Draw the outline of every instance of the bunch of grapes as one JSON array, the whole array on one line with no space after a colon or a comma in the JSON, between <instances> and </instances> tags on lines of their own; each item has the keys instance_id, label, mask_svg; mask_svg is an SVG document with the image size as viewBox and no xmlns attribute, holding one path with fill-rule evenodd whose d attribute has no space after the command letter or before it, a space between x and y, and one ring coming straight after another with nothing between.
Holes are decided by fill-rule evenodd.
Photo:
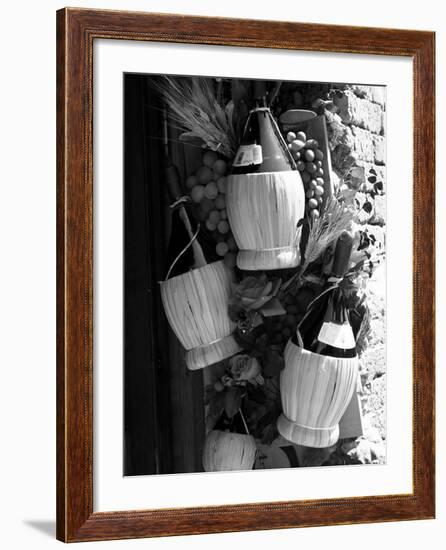
<instances>
[{"instance_id":1,"label":"bunch of grapes","mask_svg":"<svg viewBox=\"0 0 446 550\"><path fill-rule=\"evenodd\" d=\"M320 217L320 207L323 203L324 185L324 171L322 167L324 155L323 151L319 147L318 142L314 139L308 139L305 133L301 131L297 133L289 131L286 137L289 148L299 171L304 185L306 198L306 212L314 219Z\"/></svg>"},{"instance_id":2,"label":"bunch of grapes","mask_svg":"<svg viewBox=\"0 0 446 550\"><path fill-rule=\"evenodd\" d=\"M186 179L186 183L191 199L197 206L196 210L198 220L206 226L216 243L216 254L224 259L226 266L235 267L237 246L229 226L226 208L226 184L227 162L220 158L214 151L206 151L202 158L202 164L195 173Z\"/></svg>"},{"instance_id":3,"label":"bunch of grapes","mask_svg":"<svg viewBox=\"0 0 446 550\"><path fill-rule=\"evenodd\" d=\"M269 320L269 325L267 329L270 337L271 343L284 347L290 338L295 334L297 326L303 317L309 304L314 299L314 292L308 287L301 287L295 295L287 294L281 302L287 313L283 315L274 317Z\"/></svg>"}]
</instances>

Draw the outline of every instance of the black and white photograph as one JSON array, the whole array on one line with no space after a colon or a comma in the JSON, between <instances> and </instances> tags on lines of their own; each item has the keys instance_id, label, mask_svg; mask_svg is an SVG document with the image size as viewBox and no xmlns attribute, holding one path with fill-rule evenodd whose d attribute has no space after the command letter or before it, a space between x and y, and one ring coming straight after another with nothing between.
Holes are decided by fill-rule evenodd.
<instances>
[{"instance_id":1,"label":"black and white photograph","mask_svg":"<svg viewBox=\"0 0 446 550\"><path fill-rule=\"evenodd\" d=\"M328 550L335 545L360 550L417 549L444 538L446 530L446 375L445 300L446 198L445 130L446 88L446 21L439 2L428 0L414 9L404 1L283 2L179 0L95 0L28 2L2 4L2 159L1 232L2 238L1 303L2 428L1 547L7 550L57 550L63 544L82 543L82 549L217 550Z\"/></svg>"},{"instance_id":2,"label":"black and white photograph","mask_svg":"<svg viewBox=\"0 0 446 550\"><path fill-rule=\"evenodd\" d=\"M212 76L143 74L126 73L124 79L124 476L183 473L386 464L386 87L357 83L258 80Z\"/></svg>"}]
</instances>

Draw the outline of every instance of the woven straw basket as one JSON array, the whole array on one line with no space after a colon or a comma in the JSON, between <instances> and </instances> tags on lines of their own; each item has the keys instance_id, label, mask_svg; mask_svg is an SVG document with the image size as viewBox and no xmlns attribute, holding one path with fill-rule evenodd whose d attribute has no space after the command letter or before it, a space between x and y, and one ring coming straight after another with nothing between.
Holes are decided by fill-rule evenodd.
<instances>
[{"instance_id":1,"label":"woven straw basket","mask_svg":"<svg viewBox=\"0 0 446 550\"><path fill-rule=\"evenodd\" d=\"M290 339L285 350L285 367L281 374L280 385L283 414L279 417L277 425L279 433L287 440L300 445L320 448L332 446L339 438L339 428L338 424L350 401L357 384L358 370L358 357L342 359L315 354L295 345Z\"/></svg>"},{"instance_id":2,"label":"woven straw basket","mask_svg":"<svg viewBox=\"0 0 446 550\"><path fill-rule=\"evenodd\" d=\"M296 226L304 216L305 200L303 187L299 171L268 172L256 174L230 175L228 179L226 199L229 222L239 249L237 260L238 268L245 270L267 270L293 268L300 263L299 245L301 229Z\"/></svg>"},{"instance_id":3,"label":"woven straw basket","mask_svg":"<svg viewBox=\"0 0 446 550\"><path fill-rule=\"evenodd\" d=\"M165 281L161 283L161 295L164 308L169 324L183 346L187 350L185 358L187 366L191 371L202 368L227 358L242 350L232 335L236 325L229 319L227 311L230 292L231 271L224 265L223 261L218 261L193 270Z\"/></svg>"},{"instance_id":4,"label":"woven straw basket","mask_svg":"<svg viewBox=\"0 0 446 550\"><path fill-rule=\"evenodd\" d=\"M204 470L208 472L218 471L252 470L256 456L256 445L253 436L216 430L212 430L206 438L203 450L203 464Z\"/></svg>"}]
</instances>

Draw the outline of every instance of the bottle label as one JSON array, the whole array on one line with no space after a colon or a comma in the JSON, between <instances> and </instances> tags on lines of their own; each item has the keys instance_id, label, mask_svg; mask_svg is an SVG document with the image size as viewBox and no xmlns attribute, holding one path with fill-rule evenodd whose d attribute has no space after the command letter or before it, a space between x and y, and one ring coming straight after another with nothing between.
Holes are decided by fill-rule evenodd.
<instances>
[{"instance_id":1,"label":"bottle label","mask_svg":"<svg viewBox=\"0 0 446 550\"><path fill-rule=\"evenodd\" d=\"M342 324L330 322L324 322L318 336L318 341L339 349L350 349L354 348L356 344L352 328L349 323L344 323Z\"/></svg>"},{"instance_id":2,"label":"bottle label","mask_svg":"<svg viewBox=\"0 0 446 550\"><path fill-rule=\"evenodd\" d=\"M241 167L253 165L259 165L263 163L262 146L260 145L255 144L251 145L241 145L238 150L235 158L233 163L233 167Z\"/></svg>"}]
</instances>

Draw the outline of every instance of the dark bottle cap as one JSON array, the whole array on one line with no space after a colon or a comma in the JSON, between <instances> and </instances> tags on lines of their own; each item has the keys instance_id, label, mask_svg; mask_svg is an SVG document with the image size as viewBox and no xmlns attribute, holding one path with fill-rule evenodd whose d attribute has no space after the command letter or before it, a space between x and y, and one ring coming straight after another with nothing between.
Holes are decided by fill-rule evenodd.
<instances>
[{"instance_id":1,"label":"dark bottle cap","mask_svg":"<svg viewBox=\"0 0 446 550\"><path fill-rule=\"evenodd\" d=\"M254 81L253 88L253 96L256 100L260 100L266 97L266 82L261 80L256 80L258 81Z\"/></svg>"},{"instance_id":2,"label":"dark bottle cap","mask_svg":"<svg viewBox=\"0 0 446 550\"><path fill-rule=\"evenodd\" d=\"M339 278L343 278L349 267L350 261L353 245L353 237L348 231L344 231L337 240L334 254L334 258L332 267L331 272L331 277Z\"/></svg>"}]
</instances>

